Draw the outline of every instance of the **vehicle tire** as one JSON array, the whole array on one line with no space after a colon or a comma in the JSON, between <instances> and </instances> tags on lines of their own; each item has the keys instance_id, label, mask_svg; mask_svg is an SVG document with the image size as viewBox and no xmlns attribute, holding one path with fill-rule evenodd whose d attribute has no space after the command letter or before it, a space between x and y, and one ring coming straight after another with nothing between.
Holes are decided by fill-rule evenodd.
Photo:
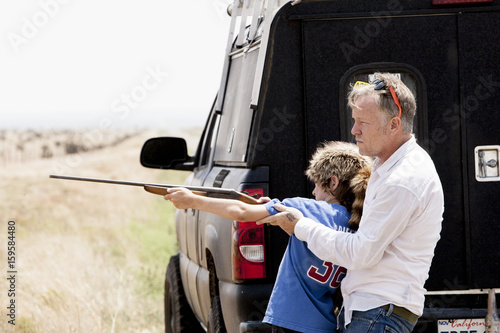
<instances>
[{"instance_id":1,"label":"vehicle tire","mask_svg":"<svg viewBox=\"0 0 500 333\"><path fill-rule=\"evenodd\" d=\"M193 333L204 332L189 305L184 292L181 279L179 264L179 254L171 257L170 261L167 267L165 283L164 300L165 324L165 333Z\"/></svg>"},{"instance_id":2,"label":"vehicle tire","mask_svg":"<svg viewBox=\"0 0 500 333\"><path fill-rule=\"evenodd\" d=\"M213 299L209 312L209 319L207 333L226 333L225 325L223 319L222 310L220 302L220 296L216 295Z\"/></svg>"}]
</instances>

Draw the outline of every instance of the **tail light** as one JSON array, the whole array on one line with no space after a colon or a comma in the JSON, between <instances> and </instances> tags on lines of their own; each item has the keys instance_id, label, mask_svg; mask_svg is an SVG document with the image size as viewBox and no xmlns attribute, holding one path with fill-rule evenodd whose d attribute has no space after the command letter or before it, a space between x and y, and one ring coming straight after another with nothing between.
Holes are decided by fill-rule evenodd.
<instances>
[{"instance_id":1,"label":"tail light","mask_svg":"<svg viewBox=\"0 0 500 333\"><path fill-rule=\"evenodd\" d=\"M490 3L494 1L495 0L432 0L432 5L461 5L466 4L485 3Z\"/></svg>"},{"instance_id":2,"label":"tail light","mask_svg":"<svg viewBox=\"0 0 500 333\"><path fill-rule=\"evenodd\" d=\"M232 250L233 266L233 280L258 279L266 278L265 259L265 232L264 225L257 225L256 222L243 222L233 221L233 246ZM243 191L250 195L260 197L264 195L264 188L244 188Z\"/></svg>"}]
</instances>

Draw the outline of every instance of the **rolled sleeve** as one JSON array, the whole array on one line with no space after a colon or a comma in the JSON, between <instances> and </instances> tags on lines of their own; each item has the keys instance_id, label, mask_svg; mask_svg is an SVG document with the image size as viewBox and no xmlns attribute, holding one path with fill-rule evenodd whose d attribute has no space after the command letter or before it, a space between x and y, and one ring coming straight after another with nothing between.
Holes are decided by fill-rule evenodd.
<instances>
[{"instance_id":1,"label":"rolled sleeve","mask_svg":"<svg viewBox=\"0 0 500 333\"><path fill-rule=\"evenodd\" d=\"M309 249L317 256L323 260L337 263L348 269L357 269L369 267L377 264L380 260L389 243L399 236L406 227L410 218L413 208L408 205L391 205L397 199L406 199L413 194L404 188L398 187L390 187L379 196L379 200L376 206L366 206L363 215L359 231L355 234L346 233L333 230L309 218L302 218L296 224L294 233L298 239L307 242ZM407 200L401 202L413 202L416 200Z\"/></svg>"}]
</instances>

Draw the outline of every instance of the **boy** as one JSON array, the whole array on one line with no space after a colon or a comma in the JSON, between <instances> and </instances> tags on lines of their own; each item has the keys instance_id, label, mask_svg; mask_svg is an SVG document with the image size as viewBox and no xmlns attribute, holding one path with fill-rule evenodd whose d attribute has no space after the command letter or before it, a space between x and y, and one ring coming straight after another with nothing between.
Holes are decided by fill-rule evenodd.
<instances>
[{"instance_id":1,"label":"boy","mask_svg":"<svg viewBox=\"0 0 500 333\"><path fill-rule=\"evenodd\" d=\"M307 243L300 241L292 234L282 260L264 320L273 326L273 332L334 332L337 325L334 311L333 296L345 273L345 269L331 263L322 261L311 253L307 247ZM303 198L284 199L281 204L299 209L304 215L312 217L333 229L349 232L356 230L360 220L366 186L371 171L371 160L359 154L356 145L344 142L329 142L320 147L314 154L306 171L307 178L316 184L312 193L316 200ZM243 222L248 221L255 221L276 213L274 205L280 201L275 199L261 205L250 205L239 201L210 198L198 196L183 188L172 188L165 197L179 209L191 208L216 214L229 219Z\"/></svg>"}]
</instances>

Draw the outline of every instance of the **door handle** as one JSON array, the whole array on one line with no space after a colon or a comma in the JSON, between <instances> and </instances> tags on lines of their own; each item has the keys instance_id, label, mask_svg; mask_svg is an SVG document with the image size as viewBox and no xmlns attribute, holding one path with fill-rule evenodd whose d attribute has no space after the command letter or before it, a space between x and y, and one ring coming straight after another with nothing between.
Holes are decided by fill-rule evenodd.
<instances>
[{"instance_id":1,"label":"door handle","mask_svg":"<svg viewBox=\"0 0 500 333\"><path fill-rule=\"evenodd\" d=\"M500 174L499 165L498 161L500 153L500 146L489 145L491 146L477 146L474 153L475 157L475 162L476 180L480 182L500 181Z\"/></svg>"}]
</instances>

